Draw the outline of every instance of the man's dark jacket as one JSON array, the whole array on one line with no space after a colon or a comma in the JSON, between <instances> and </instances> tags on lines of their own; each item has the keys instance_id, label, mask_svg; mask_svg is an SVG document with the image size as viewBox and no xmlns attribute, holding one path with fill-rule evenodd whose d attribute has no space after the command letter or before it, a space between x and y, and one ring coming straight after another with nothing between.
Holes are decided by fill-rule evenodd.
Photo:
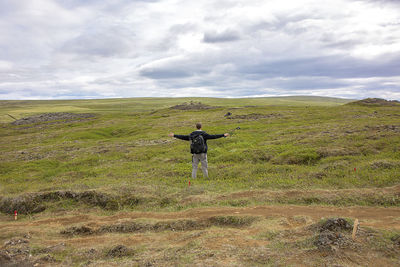
<instances>
[{"instance_id":1,"label":"man's dark jacket","mask_svg":"<svg viewBox=\"0 0 400 267\"><path fill-rule=\"evenodd\" d=\"M174 137L175 137L182 140L187 140L187 141L191 140L196 136L201 134L203 137L205 144L205 153L207 153L208 148L207 144L207 140L210 139L217 139L225 136L224 135L224 134L211 135L207 133L204 131L197 130L188 135L175 135L174 133ZM193 154L194 154L192 150L191 152Z\"/></svg>"}]
</instances>

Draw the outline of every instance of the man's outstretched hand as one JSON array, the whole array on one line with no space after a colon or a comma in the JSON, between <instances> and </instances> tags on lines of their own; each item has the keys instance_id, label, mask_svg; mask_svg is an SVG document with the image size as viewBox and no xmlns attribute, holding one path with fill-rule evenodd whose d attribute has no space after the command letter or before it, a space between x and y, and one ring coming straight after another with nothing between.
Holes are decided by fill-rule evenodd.
<instances>
[{"instance_id":1,"label":"man's outstretched hand","mask_svg":"<svg viewBox=\"0 0 400 267\"><path fill-rule=\"evenodd\" d=\"M225 132L224 137L227 137L231 134L227 133L226 133Z\"/></svg>"},{"instance_id":2,"label":"man's outstretched hand","mask_svg":"<svg viewBox=\"0 0 400 267\"><path fill-rule=\"evenodd\" d=\"M168 136L170 137L174 137L174 133L169 133Z\"/></svg>"}]
</instances>

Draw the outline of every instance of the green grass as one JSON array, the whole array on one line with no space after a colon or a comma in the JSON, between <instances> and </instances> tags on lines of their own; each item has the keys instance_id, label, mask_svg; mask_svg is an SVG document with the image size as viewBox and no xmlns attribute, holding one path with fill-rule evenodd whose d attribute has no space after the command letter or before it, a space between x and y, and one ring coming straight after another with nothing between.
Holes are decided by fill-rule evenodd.
<instances>
[{"instance_id":1,"label":"green grass","mask_svg":"<svg viewBox=\"0 0 400 267\"><path fill-rule=\"evenodd\" d=\"M196 122L202 121L204 130L212 134L228 132L237 127L241 127L231 137L209 141L209 165L210 179L203 179L201 172L193 183L201 189L200 195L206 192L216 194L244 190L267 189L309 189L320 188L331 189L390 186L400 183L400 109L396 107L373 107L341 105L349 101L323 98L290 97L285 98L233 99L193 98L161 98L49 101L0 101L0 186L0 195L9 195L50 190L69 189L78 190L97 189L116 194L122 190L150 196L161 193L161 198L180 193L186 186L191 173L191 159L188 142L168 138L167 133L187 134L192 131ZM96 118L88 121L22 126L11 125L9 114L18 118L40 113L57 111L97 114ZM175 110L168 107L192 100L219 107L211 110ZM259 114L276 114L280 115L256 120L248 119L228 119L223 116L229 111L234 115ZM163 192L157 192L157 187L162 188Z\"/></svg>"},{"instance_id":2,"label":"green grass","mask_svg":"<svg viewBox=\"0 0 400 267\"><path fill-rule=\"evenodd\" d=\"M294 97L249 98L243 99L196 98L134 98L112 99L84 100L34 100L12 101L0 100L0 121L12 121L13 119L6 114L9 114L19 119L24 116L46 112L67 112L116 113L128 113L128 114L153 111L192 101L196 102L200 101L203 103L214 106L232 107L251 106L263 106L267 105L282 106L334 106L347 103L351 100L334 98L294 96Z\"/></svg>"}]
</instances>

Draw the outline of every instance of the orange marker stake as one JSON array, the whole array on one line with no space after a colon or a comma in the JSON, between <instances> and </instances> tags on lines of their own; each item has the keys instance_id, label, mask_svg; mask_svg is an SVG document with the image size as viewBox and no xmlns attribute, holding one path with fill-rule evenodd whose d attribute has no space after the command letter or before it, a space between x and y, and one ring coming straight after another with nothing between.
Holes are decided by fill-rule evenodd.
<instances>
[{"instance_id":1,"label":"orange marker stake","mask_svg":"<svg viewBox=\"0 0 400 267\"><path fill-rule=\"evenodd\" d=\"M188 185L190 188L191 183L189 179Z\"/></svg>"},{"instance_id":2,"label":"orange marker stake","mask_svg":"<svg viewBox=\"0 0 400 267\"><path fill-rule=\"evenodd\" d=\"M354 168L355 173L356 172L356 168Z\"/></svg>"},{"instance_id":3,"label":"orange marker stake","mask_svg":"<svg viewBox=\"0 0 400 267\"><path fill-rule=\"evenodd\" d=\"M17 210L15 210L14 213L14 219L17 220L17 216L18 216Z\"/></svg>"}]
</instances>

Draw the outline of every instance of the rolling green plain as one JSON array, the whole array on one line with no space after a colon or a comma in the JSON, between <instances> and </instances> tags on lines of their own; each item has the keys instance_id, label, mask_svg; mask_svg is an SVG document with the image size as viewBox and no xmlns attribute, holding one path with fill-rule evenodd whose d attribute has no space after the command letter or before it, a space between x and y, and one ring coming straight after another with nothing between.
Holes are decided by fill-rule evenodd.
<instances>
[{"instance_id":1,"label":"rolling green plain","mask_svg":"<svg viewBox=\"0 0 400 267\"><path fill-rule=\"evenodd\" d=\"M400 106L350 104L353 100L317 97L278 97L273 98L220 99L214 98L141 98L90 100L0 101L0 199L5 207L13 199L21 200L28 195L34 204L43 207L39 212L21 212L20 219L26 229L32 228L31 220L82 214L97 216L116 216L123 213L152 212L151 219L159 218L152 213L183 212L201 208L248 208L265 205L281 206L284 211L287 205L329 207L398 208L400 203ZM290 234L280 226L280 217L268 218L255 225L252 233L242 232L250 246L260 247L253 242L261 242L274 252L267 259L260 256L263 252L253 250L239 257L236 250L227 251L224 247L223 231L216 228L200 239L201 231L186 233L194 236L167 245L168 236L156 248L142 240L140 245L116 235L109 238L134 248L136 254L117 260L117 265L149 266L147 250L153 251L155 264L163 265L190 266L194 264L217 266L233 265L238 266L297 266L299 258L307 266L324 266L324 256L316 253L313 261L302 253L316 248L312 237L290 244ZM168 137L168 133L187 134L193 131L197 122L201 122L204 130L210 134L232 133L229 137L208 141L209 178L203 178L200 168L196 179L191 179L191 156L188 142ZM372 260L366 265L362 264L367 255L379 255L381 248L393 247L391 240L400 229L387 229L379 234L381 247L371 251L363 250L363 259L351 260L339 258L345 266L365 266L376 263ZM79 254L72 239L68 239L70 243L66 251L52 253L53 264L81 266L88 258ZM49 232L34 228L30 229L40 237L33 238L37 255L41 255L40 249L60 242L58 231L67 225L62 223ZM53 120L20 125L12 124L14 120L57 112L93 115L88 117ZM304 227L319 220L314 213L307 212L288 218L291 231L295 225ZM67 191L76 193L91 192L105 195L110 203L101 203L85 198L63 197ZM8 221L11 215L3 211L0 226L7 230L0 234L0 241L25 233L21 229L14 234ZM112 244L108 242L106 247L95 247L99 254L92 262L99 266L108 266L116 261L105 256ZM246 219L226 216L208 220L216 225L233 223L246 224ZM176 249L184 243L185 249L213 250L214 256L205 256L197 251L190 257ZM291 261L282 260L281 250L289 243L294 254ZM207 240L219 240L221 246L213 249ZM394 263L397 253L384 258L385 263ZM158 240L155 233L148 233L148 240ZM365 223L375 227L377 223L365 219ZM237 238L242 238L233 230L226 230ZM104 240L91 240L99 246ZM178 256L171 258L165 256L167 252ZM330 255L331 263L339 259ZM41 194L41 199L31 197ZM208 265L204 257L211 260ZM51 192L58 192L56 198ZM79 225L85 222L76 220Z\"/></svg>"},{"instance_id":2,"label":"rolling green plain","mask_svg":"<svg viewBox=\"0 0 400 267\"><path fill-rule=\"evenodd\" d=\"M400 107L368 107L353 105L343 105L347 100L323 98L289 97L284 98L236 99L150 99L79 100L73 101L1 101L2 122L0 130L1 140L1 195L9 195L18 193L65 189L101 189L111 193L120 190L137 190L137 187L163 187L162 193L177 192L187 185L191 171L191 156L188 142L168 138L167 133L188 134L193 130L196 122L202 122L204 130L212 134L229 132L238 127L231 137L209 141L209 179L202 178L202 173L192 184L201 186L202 190L219 193L250 189L324 188L329 189L390 186L400 182ZM47 112L74 112L95 114L95 118L79 121L59 121L15 126L8 123L13 119L6 114L19 118ZM200 110L173 110L172 106L190 101L199 102L216 108ZM230 119L224 115L231 111Z\"/></svg>"}]
</instances>

